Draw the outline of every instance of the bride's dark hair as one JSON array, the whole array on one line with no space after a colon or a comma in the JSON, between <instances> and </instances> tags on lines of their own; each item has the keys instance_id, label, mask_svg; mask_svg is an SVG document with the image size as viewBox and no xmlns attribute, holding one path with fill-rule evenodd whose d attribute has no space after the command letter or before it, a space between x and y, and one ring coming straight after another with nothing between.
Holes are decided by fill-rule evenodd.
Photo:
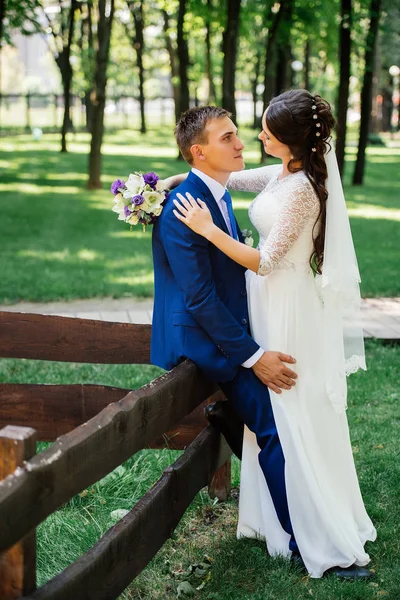
<instances>
[{"instance_id":1,"label":"bride's dark hair","mask_svg":"<svg viewBox=\"0 0 400 600\"><path fill-rule=\"evenodd\" d=\"M318 95L312 95L309 91L301 89L287 91L272 99L265 114L265 122L270 132L281 142L289 147L292 157L288 164L288 170L293 173L302 169L311 183L319 199L320 205L320 210L313 229L313 252L310 258L310 264L315 272L320 273L323 261L326 221L326 204L328 193L326 188L327 170L324 156L327 143L330 148L329 141L335 122L329 103ZM320 222L319 231L314 238L315 227Z\"/></svg>"}]
</instances>

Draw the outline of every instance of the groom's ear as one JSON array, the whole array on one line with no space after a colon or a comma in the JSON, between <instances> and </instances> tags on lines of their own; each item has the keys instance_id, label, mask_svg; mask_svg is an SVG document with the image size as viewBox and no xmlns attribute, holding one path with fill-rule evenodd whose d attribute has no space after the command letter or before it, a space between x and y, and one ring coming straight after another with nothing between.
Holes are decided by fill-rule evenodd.
<instances>
[{"instance_id":1,"label":"groom's ear","mask_svg":"<svg viewBox=\"0 0 400 600\"><path fill-rule=\"evenodd\" d=\"M205 157L202 150L202 146L198 144L193 144L190 149L190 153L191 152L194 159L201 160L205 160Z\"/></svg>"}]
</instances>

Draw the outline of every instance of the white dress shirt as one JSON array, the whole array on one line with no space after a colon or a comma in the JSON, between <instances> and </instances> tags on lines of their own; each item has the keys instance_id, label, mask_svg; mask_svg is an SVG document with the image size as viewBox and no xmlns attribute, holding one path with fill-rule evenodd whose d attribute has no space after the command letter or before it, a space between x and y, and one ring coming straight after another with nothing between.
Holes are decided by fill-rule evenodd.
<instances>
[{"instance_id":1,"label":"white dress shirt","mask_svg":"<svg viewBox=\"0 0 400 600\"><path fill-rule=\"evenodd\" d=\"M208 188L213 196L221 212L228 229L228 230L232 236L232 227L234 224L231 225L226 204L222 199L227 189L220 183L196 168L192 168L192 172L202 180ZM260 359L264 352L264 350L260 347L253 355L242 364L243 367L250 368Z\"/></svg>"}]
</instances>

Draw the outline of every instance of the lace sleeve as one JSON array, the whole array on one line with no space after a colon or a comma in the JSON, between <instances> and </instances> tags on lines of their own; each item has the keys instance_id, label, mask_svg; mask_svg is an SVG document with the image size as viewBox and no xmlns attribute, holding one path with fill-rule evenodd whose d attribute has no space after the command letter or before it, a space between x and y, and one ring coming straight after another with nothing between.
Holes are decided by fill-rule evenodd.
<instances>
[{"instance_id":1,"label":"lace sleeve","mask_svg":"<svg viewBox=\"0 0 400 600\"><path fill-rule=\"evenodd\" d=\"M289 193L287 197L283 202L274 224L264 244L260 249L260 260L258 274L264 276L270 274L279 264L288 252L304 229L308 221L314 223L319 210L319 200L309 181L300 179Z\"/></svg>"},{"instance_id":2,"label":"lace sleeve","mask_svg":"<svg viewBox=\"0 0 400 600\"><path fill-rule=\"evenodd\" d=\"M258 193L262 191L273 176L281 167L280 165L271 165L258 168L245 170L231 173L230 177L227 183L227 188L231 190L254 192Z\"/></svg>"}]
</instances>

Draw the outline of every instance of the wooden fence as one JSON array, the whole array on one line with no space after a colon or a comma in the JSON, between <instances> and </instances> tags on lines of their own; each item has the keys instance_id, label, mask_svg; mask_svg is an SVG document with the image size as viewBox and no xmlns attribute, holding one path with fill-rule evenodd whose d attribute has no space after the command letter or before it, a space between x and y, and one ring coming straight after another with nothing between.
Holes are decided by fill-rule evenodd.
<instances>
[{"instance_id":1,"label":"wooden fence","mask_svg":"<svg viewBox=\"0 0 400 600\"><path fill-rule=\"evenodd\" d=\"M60 385L0 384L0 454L0 599L51 600L77 600L91 598L109 600L116 598L146 565L170 536L197 492L207 484L211 495L225 500L230 488L230 451L224 439L208 424L203 415L203 405L223 396L216 386L205 381L193 363L187 361L136 391L97 385ZM40 588L36 589L35 527L71 498L107 474L142 448L168 447L185 450L178 460L164 471L161 477L123 519L105 533L92 548L62 572ZM0 312L0 357L38 359L70 362L116 364L149 364L151 326L116 323L53 316ZM50 447L35 456L36 440L55 441Z\"/></svg>"}]
</instances>

